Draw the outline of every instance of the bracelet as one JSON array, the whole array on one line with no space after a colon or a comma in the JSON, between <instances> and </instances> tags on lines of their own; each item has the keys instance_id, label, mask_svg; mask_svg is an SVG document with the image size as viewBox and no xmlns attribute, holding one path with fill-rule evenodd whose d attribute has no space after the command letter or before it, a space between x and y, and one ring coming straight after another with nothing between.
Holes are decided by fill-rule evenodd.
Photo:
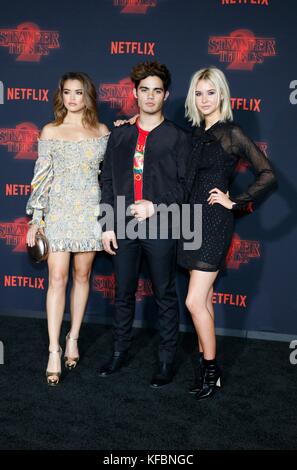
<instances>
[{"instance_id":1,"label":"bracelet","mask_svg":"<svg viewBox=\"0 0 297 470\"><path fill-rule=\"evenodd\" d=\"M39 227L37 228L41 228L45 227L45 223L43 219L31 219L33 220L29 221L28 225L35 225Z\"/></svg>"}]
</instances>

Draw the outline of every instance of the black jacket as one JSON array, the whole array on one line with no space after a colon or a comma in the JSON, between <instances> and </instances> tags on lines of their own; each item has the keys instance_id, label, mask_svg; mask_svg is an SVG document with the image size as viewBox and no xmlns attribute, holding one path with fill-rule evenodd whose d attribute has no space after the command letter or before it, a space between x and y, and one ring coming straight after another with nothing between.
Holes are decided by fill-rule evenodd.
<instances>
[{"instance_id":1,"label":"black jacket","mask_svg":"<svg viewBox=\"0 0 297 470\"><path fill-rule=\"evenodd\" d=\"M174 203L182 204L185 199L185 175L187 160L190 150L190 139L188 134L166 118L162 123L151 131L147 137L144 157L143 180L143 199L149 200L156 204L163 203L167 205ZM102 172L102 194L101 203L109 204L115 208L117 196L126 196L126 208L134 202L133 160L138 136L138 130L136 125L127 124L113 130L110 135L104 160Z\"/></svg>"}]
</instances>

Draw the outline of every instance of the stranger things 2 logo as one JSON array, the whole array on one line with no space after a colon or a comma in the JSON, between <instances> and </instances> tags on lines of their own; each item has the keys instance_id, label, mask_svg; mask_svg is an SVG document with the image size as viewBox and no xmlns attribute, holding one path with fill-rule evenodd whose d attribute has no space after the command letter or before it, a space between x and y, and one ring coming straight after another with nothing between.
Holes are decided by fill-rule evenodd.
<instances>
[{"instance_id":1,"label":"stranger things 2 logo","mask_svg":"<svg viewBox=\"0 0 297 470\"><path fill-rule=\"evenodd\" d=\"M257 240L241 240L238 234L234 234L229 251L227 255L226 262L228 268L233 269L239 269L241 265L249 263L252 259L256 258L260 258L261 254L260 253L260 242Z\"/></svg>"},{"instance_id":2,"label":"stranger things 2 logo","mask_svg":"<svg viewBox=\"0 0 297 470\"><path fill-rule=\"evenodd\" d=\"M117 115L132 116L138 113L138 109L136 101L133 95L133 84L129 77L121 79L118 83L104 83L100 84L99 89L99 101L109 103L110 108L118 110Z\"/></svg>"},{"instance_id":3,"label":"stranger things 2 logo","mask_svg":"<svg viewBox=\"0 0 297 470\"><path fill-rule=\"evenodd\" d=\"M115 7L119 7L121 8L120 13L125 14L146 14L149 8L158 6L157 5L157 0L113 0L113 4Z\"/></svg>"},{"instance_id":4,"label":"stranger things 2 logo","mask_svg":"<svg viewBox=\"0 0 297 470\"><path fill-rule=\"evenodd\" d=\"M39 62L43 56L48 56L51 50L60 48L59 37L59 32L57 31L42 30L35 23L27 22L21 24L13 29L0 29L0 46L8 48L9 54L16 55L16 61L31 62Z\"/></svg>"},{"instance_id":5,"label":"stranger things 2 logo","mask_svg":"<svg viewBox=\"0 0 297 470\"><path fill-rule=\"evenodd\" d=\"M4 146L7 147L7 152L15 154L15 159L22 159L35 160L37 157L37 141L39 134L39 130L36 125L30 122L19 123L15 128L0 128L0 146Z\"/></svg>"},{"instance_id":6,"label":"stranger things 2 logo","mask_svg":"<svg viewBox=\"0 0 297 470\"><path fill-rule=\"evenodd\" d=\"M28 219L25 217L21 217L9 222L10 221L0 221L0 240L4 240L5 244L11 247L13 252L26 252L26 236L28 229Z\"/></svg>"},{"instance_id":7,"label":"stranger things 2 logo","mask_svg":"<svg viewBox=\"0 0 297 470\"><path fill-rule=\"evenodd\" d=\"M226 69L235 70L240 70L253 71L255 64L262 64L266 58L276 56L276 42L275 38L256 37L252 31L245 29L239 29L230 33L229 36L210 36L208 44L208 53L211 55L217 55L220 62L229 64Z\"/></svg>"},{"instance_id":8,"label":"stranger things 2 logo","mask_svg":"<svg viewBox=\"0 0 297 470\"><path fill-rule=\"evenodd\" d=\"M93 291L100 292L104 298L109 300L112 305L115 299L115 275L113 274L108 276L102 275L97 275L93 277L93 281L92 286ZM148 279L144 279L140 278L138 281L138 285L136 293L136 301L142 301L146 297L152 297L153 293L151 281Z\"/></svg>"}]
</instances>

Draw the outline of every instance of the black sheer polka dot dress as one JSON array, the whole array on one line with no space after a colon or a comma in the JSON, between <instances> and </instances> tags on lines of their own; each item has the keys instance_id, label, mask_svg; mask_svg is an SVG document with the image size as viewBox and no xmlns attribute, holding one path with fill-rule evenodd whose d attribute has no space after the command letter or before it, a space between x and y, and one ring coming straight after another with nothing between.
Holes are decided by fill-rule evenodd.
<instances>
[{"instance_id":1,"label":"black sheer polka dot dress","mask_svg":"<svg viewBox=\"0 0 297 470\"><path fill-rule=\"evenodd\" d=\"M211 206L207 201L210 195L209 191L214 188L218 188L225 193L229 190L230 182L239 159L243 158L249 162L255 174L255 180L245 192L236 197L230 195L230 199L236 203L232 209L244 208L248 203L253 202L265 193L276 180L274 173L267 158L254 143L247 137L239 126L231 122L225 122L219 121L207 130L202 126L195 129L193 133L193 148L189 161L186 178L189 195L188 200L191 210L191 229L193 229L194 204L202 204L202 243L200 248L192 250L184 249L184 243L190 241L182 238L178 245L178 264L188 270L199 270L209 272L215 272L223 268L233 233L233 210L228 209L217 203Z\"/></svg>"}]
</instances>

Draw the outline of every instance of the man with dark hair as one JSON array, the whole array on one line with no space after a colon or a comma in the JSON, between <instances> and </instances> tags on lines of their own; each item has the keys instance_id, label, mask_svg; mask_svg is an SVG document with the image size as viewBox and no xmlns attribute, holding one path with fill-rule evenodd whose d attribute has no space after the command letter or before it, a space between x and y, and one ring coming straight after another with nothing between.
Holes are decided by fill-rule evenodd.
<instances>
[{"instance_id":1,"label":"man with dark hair","mask_svg":"<svg viewBox=\"0 0 297 470\"><path fill-rule=\"evenodd\" d=\"M176 352L178 333L178 308L175 281L176 269L176 241L172 236L172 227L169 222L169 230L167 238L161 236L160 218L156 212L156 205L161 204L168 206L174 203L183 204L185 193L185 174L186 158L189 152L188 139L186 133L164 117L163 112L164 103L169 94L170 74L166 66L155 62L148 62L137 65L132 71L131 78L135 87L133 91L139 107L139 117L134 125L126 124L113 130L110 136L105 156L102 174L103 183L101 204L113 206L115 227L107 227L102 224L102 239L104 250L113 256L116 280L114 332L114 350L111 360L99 371L102 377L108 376L118 370L126 359L131 340L135 306L135 295L137 288L141 255L145 255L151 279L159 316L159 360L158 367L151 381L151 387L159 387L171 382L174 373L173 364ZM122 222L127 229L132 220L144 236L130 237L125 230L125 236L121 237L122 230L119 226ZM125 215L119 214L118 196L125 196ZM156 223L156 236L152 237L148 229L151 221Z\"/></svg>"},{"instance_id":2,"label":"man with dark hair","mask_svg":"<svg viewBox=\"0 0 297 470\"><path fill-rule=\"evenodd\" d=\"M137 65L133 68L130 77L134 84L136 91L138 88L141 80L145 79L149 76L157 76L162 80L163 84L164 91L167 92L170 86L171 82L171 76L169 71L165 65L155 61L153 62L144 62Z\"/></svg>"}]
</instances>

